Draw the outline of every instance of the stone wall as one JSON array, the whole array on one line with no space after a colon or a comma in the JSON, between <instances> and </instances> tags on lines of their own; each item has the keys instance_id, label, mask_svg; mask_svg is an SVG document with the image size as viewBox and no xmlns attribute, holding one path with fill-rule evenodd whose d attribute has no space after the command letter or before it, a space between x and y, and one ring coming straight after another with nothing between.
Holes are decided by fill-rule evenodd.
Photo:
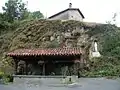
<instances>
[{"instance_id":1,"label":"stone wall","mask_svg":"<svg viewBox=\"0 0 120 90\"><path fill-rule=\"evenodd\" d=\"M12 77L14 77L14 83L19 84L46 84L44 85L51 84L60 83L60 81L62 78L66 78L62 76L43 76L29 75L24 76L26 75L16 75Z\"/></svg>"},{"instance_id":2,"label":"stone wall","mask_svg":"<svg viewBox=\"0 0 120 90\"><path fill-rule=\"evenodd\" d=\"M29 85L36 85L34 86L39 85L52 85L63 84L67 83L66 80L68 81L70 77L72 81L72 82L76 82L78 78L77 76L37 76L31 75L33 76L26 75L28 76L21 75L17 75L15 76L14 77L14 81L13 82L18 85L18 84L22 84L26 85L24 84Z\"/></svg>"}]
</instances>

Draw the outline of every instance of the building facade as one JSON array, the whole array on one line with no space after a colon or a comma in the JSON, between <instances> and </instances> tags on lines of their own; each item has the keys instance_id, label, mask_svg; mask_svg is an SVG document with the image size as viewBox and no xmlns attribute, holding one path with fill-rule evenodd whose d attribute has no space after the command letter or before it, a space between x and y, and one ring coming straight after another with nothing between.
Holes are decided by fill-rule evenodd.
<instances>
[{"instance_id":1,"label":"building facade","mask_svg":"<svg viewBox=\"0 0 120 90\"><path fill-rule=\"evenodd\" d=\"M70 20L83 21L84 17L85 18L81 11L80 12L79 8L72 8L72 4L70 2L69 7L69 8L57 13L58 14L55 14L49 17L48 19L51 20Z\"/></svg>"}]
</instances>

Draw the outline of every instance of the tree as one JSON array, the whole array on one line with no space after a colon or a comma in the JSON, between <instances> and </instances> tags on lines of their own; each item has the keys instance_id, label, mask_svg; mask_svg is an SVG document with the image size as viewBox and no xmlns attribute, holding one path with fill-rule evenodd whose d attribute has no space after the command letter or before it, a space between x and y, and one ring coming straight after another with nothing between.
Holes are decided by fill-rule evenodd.
<instances>
[{"instance_id":1,"label":"tree","mask_svg":"<svg viewBox=\"0 0 120 90\"><path fill-rule=\"evenodd\" d=\"M39 19L44 17L42 13L39 11L34 11L36 12L32 12L32 18L35 19Z\"/></svg>"},{"instance_id":2,"label":"tree","mask_svg":"<svg viewBox=\"0 0 120 90\"><path fill-rule=\"evenodd\" d=\"M39 11L35 11L33 12L27 12L26 14L30 15L26 18L29 19L39 19L44 18L43 14Z\"/></svg>"},{"instance_id":3,"label":"tree","mask_svg":"<svg viewBox=\"0 0 120 90\"><path fill-rule=\"evenodd\" d=\"M0 13L0 21L3 21L3 15L4 14Z\"/></svg>"},{"instance_id":4,"label":"tree","mask_svg":"<svg viewBox=\"0 0 120 90\"><path fill-rule=\"evenodd\" d=\"M27 8L25 6L27 5L21 1L23 0L8 0L8 2L6 2L4 7L3 8L4 13L6 18L6 21L11 22L12 22L16 19L21 20L26 18L25 13L27 12Z\"/></svg>"}]
</instances>

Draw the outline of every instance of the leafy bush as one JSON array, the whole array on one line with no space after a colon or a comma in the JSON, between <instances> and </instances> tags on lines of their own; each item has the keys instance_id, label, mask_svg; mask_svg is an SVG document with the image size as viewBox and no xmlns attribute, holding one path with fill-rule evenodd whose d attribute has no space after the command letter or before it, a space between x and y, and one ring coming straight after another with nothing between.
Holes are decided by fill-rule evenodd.
<instances>
[{"instance_id":1,"label":"leafy bush","mask_svg":"<svg viewBox=\"0 0 120 90\"><path fill-rule=\"evenodd\" d=\"M13 82L13 77L10 75L5 74L4 72L0 72L0 78L1 82L0 83L2 83L6 84L10 82Z\"/></svg>"},{"instance_id":2,"label":"leafy bush","mask_svg":"<svg viewBox=\"0 0 120 90\"><path fill-rule=\"evenodd\" d=\"M83 74L88 77L101 77L110 76L114 76L119 77L120 73L120 64L119 66L120 61L118 59L109 57L101 57L99 58L94 58L94 60L92 60L90 64L91 68L90 71L88 71L84 73Z\"/></svg>"}]
</instances>

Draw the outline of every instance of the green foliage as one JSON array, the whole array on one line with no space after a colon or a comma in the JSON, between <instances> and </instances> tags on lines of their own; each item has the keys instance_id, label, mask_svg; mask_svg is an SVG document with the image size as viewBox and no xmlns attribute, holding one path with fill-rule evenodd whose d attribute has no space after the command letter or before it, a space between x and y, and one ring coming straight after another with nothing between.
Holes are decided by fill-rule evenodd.
<instances>
[{"instance_id":1,"label":"green foliage","mask_svg":"<svg viewBox=\"0 0 120 90\"><path fill-rule=\"evenodd\" d=\"M8 0L8 2L6 2L4 7L3 8L4 13L5 17L5 21L12 22L15 20L21 20L25 19L26 15L25 17L26 14L25 13L27 12L27 8L25 6L27 5L20 0Z\"/></svg>"},{"instance_id":2,"label":"green foliage","mask_svg":"<svg viewBox=\"0 0 120 90\"><path fill-rule=\"evenodd\" d=\"M13 77L11 75L5 74L5 73L0 71L0 76L1 82L0 83L6 84L12 82L13 82Z\"/></svg>"},{"instance_id":3,"label":"green foliage","mask_svg":"<svg viewBox=\"0 0 120 90\"><path fill-rule=\"evenodd\" d=\"M104 55L111 57L114 57L120 59L120 32L117 32L115 31L113 32L109 34L108 34L104 37L103 48L102 50Z\"/></svg>"},{"instance_id":4,"label":"green foliage","mask_svg":"<svg viewBox=\"0 0 120 90\"><path fill-rule=\"evenodd\" d=\"M105 57L101 57L99 58L92 58L95 59L91 61L93 62L90 63L91 68L90 71L88 71L84 73L83 74L88 77L100 77L111 76L115 76L119 77L120 73L120 66L118 62L120 62L118 59L114 58Z\"/></svg>"},{"instance_id":5,"label":"green foliage","mask_svg":"<svg viewBox=\"0 0 120 90\"><path fill-rule=\"evenodd\" d=\"M102 35L101 34L106 36L106 34L108 34L113 33L113 32L118 30L119 29L115 26L110 24L99 24L93 27L87 32L86 32L90 37L95 35L96 36Z\"/></svg>"},{"instance_id":6,"label":"green foliage","mask_svg":"<svg viewBox=\"0 0 120 90\"><path fill-rule=\"evenodd\" d=\"M17 21L24 20L28 19L26 20L31 20L44 18L43 14L39 11L29 12L26 7L26 4L21 1L23 0L8 0L5 4L5 5L6 6L2 7L3 11L3 13L0 13L0 22L3 21L4 21L8 22L13 23Z\"/></svg>"},{"instance_id":7,"label":"green foliage","mask_svg":"<svg viewBox=\"0 0 120 90\"><path fill-rule=\"evenodd\" d=\"M32 19L39 19L44 18L43 14L39 11L33 11L35 12L31 12L30 15Z\"/></svg>"}]
</instances>

